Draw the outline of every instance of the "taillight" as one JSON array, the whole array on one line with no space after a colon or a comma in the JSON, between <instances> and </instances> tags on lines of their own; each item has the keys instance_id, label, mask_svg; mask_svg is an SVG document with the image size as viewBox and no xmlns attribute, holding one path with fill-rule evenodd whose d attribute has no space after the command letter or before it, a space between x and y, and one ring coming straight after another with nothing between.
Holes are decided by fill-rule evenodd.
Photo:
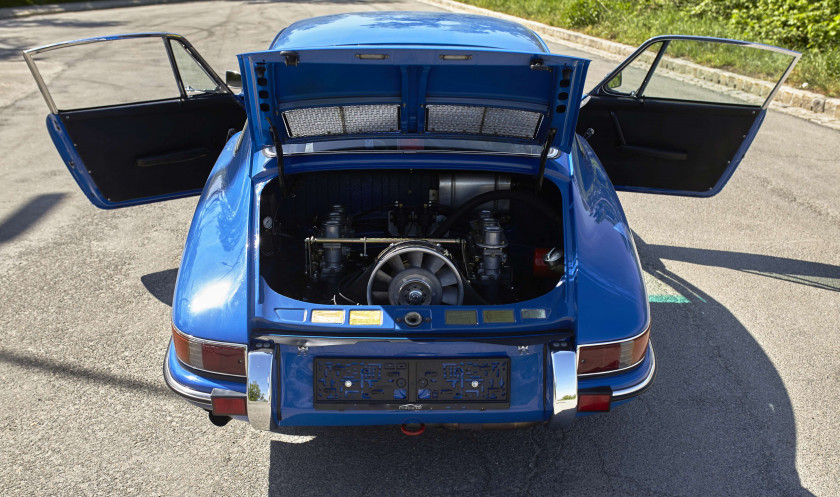
<instances>
[{"instance_id":1,"label":"taillight","mask_svg":"<svg viewBox=\"0 0 840 497\"><path fill-rule=\"evenodd\" d=\"M604 373L629 368L639 363L645 356L647 350L650 328L633 339L602 345L586 345L580 347L578 357L578 374Z\"/></svg>"},{"instance_id":2,"label":"taillight","mask_svg":"<svg viewBox=\"0 0 840 497\"><path fill-rule=\"evenodd\" d=\"M245 358L246 354L246 347L242 345L208 341L189 336L181 332L173 325L172 329L173 341L178 359L186 365L205 371L222 374L241 376L246 376Z\"/></svg>"}]
</instances>

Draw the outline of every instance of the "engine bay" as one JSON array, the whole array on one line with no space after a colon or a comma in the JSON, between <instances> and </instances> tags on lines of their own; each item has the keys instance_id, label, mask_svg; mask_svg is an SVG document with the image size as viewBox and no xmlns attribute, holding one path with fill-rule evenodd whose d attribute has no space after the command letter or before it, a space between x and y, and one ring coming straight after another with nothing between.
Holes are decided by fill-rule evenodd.
<instances>
[{"instance_id":1,"label":"engine bay","mask_svg":"<svg viewBox=\"0 0 840 497\"><path fill-rule=\"evenodd\" d=\"M532 178L512 174L415 170L311 172L287 177L282 188L276 178L264 187L260 201L260 273L273 290L290 298L314 303L342 305L491 305L518 302L540 296L555 287L564 274L562 210L562 196L554 184L547 181L539 193Z\"/></svg>"}]
</instances>

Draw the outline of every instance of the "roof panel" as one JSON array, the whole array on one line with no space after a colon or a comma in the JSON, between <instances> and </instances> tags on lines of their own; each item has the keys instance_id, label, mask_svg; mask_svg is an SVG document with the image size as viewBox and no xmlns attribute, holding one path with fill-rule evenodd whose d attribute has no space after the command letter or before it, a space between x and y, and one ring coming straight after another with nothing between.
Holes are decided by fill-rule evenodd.
<instances>
[{"instance_id":1,"label":"roof panel","mask_svg":"<svg viewBox=\"0 0 840 497\"><path fill-rule=\"evenodd\" d=\"M271 45L271 49L295 49L355 45L381 45L466 46L505 49L515 51L548 52L546 45L533 31L517 23L483 16L440 12L365 12L316 17L296 22L280 32Z\"/></svg>"}]
</instances>

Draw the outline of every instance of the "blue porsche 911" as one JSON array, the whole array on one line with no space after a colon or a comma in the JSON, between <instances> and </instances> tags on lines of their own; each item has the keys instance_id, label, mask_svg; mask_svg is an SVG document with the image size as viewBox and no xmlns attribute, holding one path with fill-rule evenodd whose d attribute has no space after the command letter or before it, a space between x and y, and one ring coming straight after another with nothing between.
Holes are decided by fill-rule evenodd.
<instances>
[{"instance_id":1,"label":"blue porsche 911","mask_svg":"<svg viewBox=\"0 0 840 497\"><path fill-rule=\"evenodd\" d=\"M685 35L651 38L588 94L582 92L589 60L550 53L540 36L516 23L479 16L424 12L379 12L327 16L297 22L279 32L268 50L239 54L239 71L220 78L183 36L167 33L141 33L70 41L23 52L49 108L46 127L71 174L95 207L112 209L200 194L183 253L172 305L172 339L162 368L169 388L222 424L236 417L263 431L303 425L401 425L404 432L417 435L427 426L566 426L578 416L610 410L650 388L656 371L648 300L637 251L615 190L704 197L718 193L734 172L761 125L771 99L799 58L796 52L752 43ZM703 67L706 55L744 65L770 82Z\"/></svg>"}]
</instances>

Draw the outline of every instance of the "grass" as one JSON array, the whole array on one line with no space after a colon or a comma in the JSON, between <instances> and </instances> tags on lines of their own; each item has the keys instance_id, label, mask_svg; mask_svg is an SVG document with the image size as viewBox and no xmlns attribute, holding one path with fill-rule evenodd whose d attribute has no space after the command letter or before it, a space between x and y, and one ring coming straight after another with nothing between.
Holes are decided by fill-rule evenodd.
<instances>
[{"instance_id":1,"label":"grass","mask_svg":"<svg viewBox=\"0 0 840 497\"><path fill-rule=\"evenodd\" d=\"M692 15L690 7L680 8L670 0L649 0L645 2L636 2L609 0L460 0L466 3L565 28L631 45L638 45L650 37L665 34L697 35L739 39L763 43L770 42L741 33L725 19L706 15ZM787 81L788 85L805 88L833 97L840 97L840 45L821 50L787 46L782 47L802 51L804 55ZM740 61L739 72L755 76L771 74L778 69L778 61L771 57L755 57L747 61ZM732 70L732 54L722 53L683 54L699 62L716 67Z\"/></svg>"}]
</instances>

